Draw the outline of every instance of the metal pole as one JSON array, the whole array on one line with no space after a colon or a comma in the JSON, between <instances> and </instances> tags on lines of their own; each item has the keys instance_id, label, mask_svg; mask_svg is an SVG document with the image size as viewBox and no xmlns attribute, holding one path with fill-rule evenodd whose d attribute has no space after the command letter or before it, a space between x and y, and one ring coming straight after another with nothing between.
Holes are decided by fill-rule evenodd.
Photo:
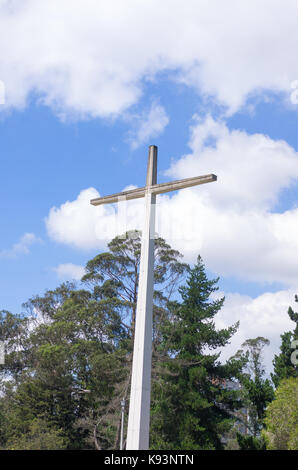
<instances>
[{"instance_id":1,"label":"metal pole","mask_svg":"<svg viewBox=\"0 0 298 470\"><path fill-rule=\"evenodd\" d=\"M120 450L123 450L123 446L124 432L124 428L125 410L125 406L126 402L124 398L121 401L121 427L120 444Z\"/></svg>"}]
</instances>

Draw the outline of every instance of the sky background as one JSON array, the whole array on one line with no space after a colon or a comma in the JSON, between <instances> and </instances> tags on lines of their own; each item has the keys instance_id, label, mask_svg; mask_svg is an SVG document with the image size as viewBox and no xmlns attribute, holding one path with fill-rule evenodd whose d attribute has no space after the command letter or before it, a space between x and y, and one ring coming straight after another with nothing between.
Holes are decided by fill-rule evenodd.
<instances>
[{"instance_id":1,"label":"sky background","mask_svg":"<svg viewBox=\"0 0 298 470\"><path fill-rule=\"evenodd\" d=\"M124 229L142 227L142 200L127 203L127 227L115 206L94 208L89 199L145 184L148 146L158 145L158 182L212 173L218 176L218 182L158 197L157 231L192 264L201 253L209 277L220 277L218 295L226 295L226 303L216 320L221 328L240 320L240 329L222 355L223 360L234 353L246 339L264 335L271 343L264 354L267 371L280 344L280 334L294 328L287 315L289 305L295 307L294 296L298 291L298 93L297 28L298 4L293 0L247 1L225 0L162 0L101 0L0 0L0 142L1 168L0 203L1 221L0 244L0 308L17 313L24 311L21 304L66 280L80 279L87 261L106 248L108 241Z\"/></svg>"}]
</instances>

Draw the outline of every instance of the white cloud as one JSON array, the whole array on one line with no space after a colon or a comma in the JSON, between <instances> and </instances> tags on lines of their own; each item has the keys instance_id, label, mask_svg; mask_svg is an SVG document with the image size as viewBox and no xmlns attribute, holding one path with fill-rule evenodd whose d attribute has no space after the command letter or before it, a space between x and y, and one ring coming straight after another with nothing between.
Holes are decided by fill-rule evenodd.
<instances>
[{"instance_id":1,"label":"white cloud","mask_svg":"<svg viewBox=\"0 0 298 470\"><path fill-rule=\"evenodd\" d=\"M218 182L180 191L176 194L159 196L157 207L157 232L183 253L187 261L192 262L200 252L207 266L221 277L228 276L265 283L279 282L287 286L296 286L298 274L298 261L294 254L298 249L298 208L293 208L281 213L274 213L274 206L281 191L298 181L298 154L286 142L273 140L260 134L250 135L243 131L231 131L221 122L215 122L208 116L205 121L197 123L192 130L191 147L192 153L181 158L168 172L171 176L179 178L209 173L218 174ZM141 228L143 217L143 199L114 205L91 207L89 199L100 196L95 189L90 188L81 192L77 199L52 209L47 218L48 233L56 241L73 245L81 249L102 249L110 239L128 229Z\"/></svg>"},{"instance_id":2,"label":"white cloud","mask_svg":"<svg viewBox=\"0 0 298 470\"><path fill-rule=\"evenodd\" d=\"M0 105L6 104L5 103L5 86L4 82L0 80Z\"/></svg>"},{"instance_id":3,"label":"white cloud","mask_svg":"<svg viewBox=\"0 0 298 470\"><path fill-rule=\"evenodd\" d=\"M294 60L298 35L296 20L298 13L298 4L292 0L270 0L243 2L236 0L190 0L186 2L181 0L125 0L102 1L94 0L27 0L20 2L1 0L0 5L0 66L1 76L6 88L6 106L23 107L32 93L38 94L44 103L56 109L61 115L96 116L116 116L138 101L142 94L143 80L157 80L159 72L170 73L172 79L186 84L198 90L202 94L228 106L230 113L242 106L249 95L267 90L286 93L290 99L292 81L298 79L298 63Z\"/></svg>"},{"instance_id":4,"label":"white cloud","mask_svg":"<svg viewBox=\"0 0 298 470\"><path fill-rule=\"evenodd\" d=\"M42 241L32 233L25 233L19 240L18 242L13 245L10 249L5 249L0 251L0 257L4 257L13 258L17 257L19 255L25 254L29 254L31 245L38 242Z\"/></svg>"},{"instance_id":5,"label":"white cloud","mask_svg":"<svg viewBox=\"0 0 298 470\"><path fill-rule=\"evenodd\" d=\"M182 178L198 174L215 173L218 177L218 183L210 186L199 187L199 193L207 196L212 204L219 208L237 210L267 210L272 209L277 201L281 190L289 187L298 180L298 153L289 145L285 141L272 139L262 134L255 134L251 135L242 130L229 130L224 122L216 121L209 115L202 121L195 115L191 134L191 138L189 143L192 153L184 156L171 166L167 174L173 177Z\"/></svg>"},{"instance_id":6,"label":"white cloud","mask_svg":"<svg viewBox=\"0 0 298 470\"><path fill-rule=\"evenodd\" d=\"M154 138L160 135L168 124L169 123L169 119L163 106L155 102L153 102L149 111L143 112L142 116L138 116L133 118L136 122L135 127L137 128L131 132L128 139L133 150L137 148L143 144L148 142L152 138Z\"/></svg>"},{"instance_id":7,"label":"white cloud","mask_svg":"<svg viewBox=\"0 0 298 470\"><path fill-rule=\"evenodd\" d=\"M293 331L295 325L289 318L287 312L290 305L293 307L295 290L287 290L273 293L267 292L255 298L238 294L227 293L224 305L216 318L216 328L225 328L235 323L239 320L240 324L238 332L232 338L229 345L222 352L221 359L225 360L235 354L245 340L262 336L270 340L270 346L264 348L264 362L267 374L272 370L272 362L274 355L279 353L279 349L281 342L280 335L287 331Z\"/></svg>"},{"instance_id":8,"label":"white cloud","mask_svg":"<svg viewBox=\"0 0 298 470\"><path fill-rule=\"evenodd\" d=\"M112 208L108 206L101 206L96 209L90 205L90 200L99 196L99 194L93 187L80 192L76 201L67 201L58 208L53 207L46 219L46 225L49 236L58 242L72 245L81 249L92 249L100 246L95 236L95 228L97 220L106 216Z\"/></svg>"},{"instance_id":9,"label":"white cloud","mask_svg":"<svg viewBox=\"0 0 298 470\"><path fill-rule=\"evenodd\" d=\"M89 188L81 191L76 200L64 203L59 208L53 207L50 211L45 221L48 233L51 238L60 243L68 244L83 250L101 249L116 235L122 234L129 228L135 228L135 222L140 226L138 221L142 219L142 210L143 208L141 200L131 203L121 202L117 205L103 205L95 207L90 204L90 200L101 196L94 188ZM136 188L131 185L123 189L126 190Z\"/></svg>"},{"instance_id":10,"label":"white cloud","mask_svg":"<svg viewBox=\"0 0 298 470\"><path fill-rule=\"evenodd\" d=\"M85 269L84 267L79 265L75 265L71 263L64 263L66 264L61 264L55 268L54 269L60 279L64 279L79 280L82 278L85 273Z\"/></svg>"},{"instance_id":11,"label":"white cloud","mask_svg":"<svg viewBox=\"0 0 298 470\"><path fill-rule=\"evenodd\" d=\"M283 213L274 213L274 207L282 190L298 184L298 153L285 142L273 140L266 136L259 134L250 135L243 131L230 131L224 123L216 122L209 116L205 121L196 123L192 130L190 145L192 153L183 157L174 164L167 173L173 177L182 178L194 175L213 173L218 174L218 182L206 185L191 190L191 196L182 191L176 197L186 209L182 216L194 218L193 232L200 235L202 242L200 251L209 268L223 276L235 276L243 279L262 282L281 282L287 285L296 285L298 272L298 263L293 253L297 252L298 240L295 235L298 230L298 208L293 208ZM192 243L179 244L183 251L190 255L195 251L195 238Z\"/></svg>"}]
</instances>

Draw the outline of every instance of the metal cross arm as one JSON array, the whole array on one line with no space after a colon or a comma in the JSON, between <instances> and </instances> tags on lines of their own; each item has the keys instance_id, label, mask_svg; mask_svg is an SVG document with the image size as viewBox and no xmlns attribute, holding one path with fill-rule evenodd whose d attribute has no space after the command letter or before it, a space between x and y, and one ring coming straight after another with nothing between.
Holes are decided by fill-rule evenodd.
<instances>
[{"instance_id":1,"label":"metal cross arm","mask_svg":"<svg viewBox=\"0 0 298 470\"><path fill-rule=\"evenodd\" d=\"M207 183L212 182L217 180L217 176L213 174L206 175L188 178L180 180L147 186L131 190L126 191L103 197L93 199L89 202L95 206L110 203L116 203L120 200L130 200L139 198L144 197L146 193L150 193L156 195L185 188Z\"/></svg>"}]
</instances>

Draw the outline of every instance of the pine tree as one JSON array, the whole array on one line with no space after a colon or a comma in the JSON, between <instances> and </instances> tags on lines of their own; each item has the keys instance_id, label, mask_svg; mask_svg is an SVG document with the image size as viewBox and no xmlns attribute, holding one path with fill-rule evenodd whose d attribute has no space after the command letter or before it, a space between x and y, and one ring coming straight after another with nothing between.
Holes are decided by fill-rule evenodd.
<instances>
[{"instance_id":1,"label":"pine tree","mask_svg":"<svg viewBox=\"0 0 298 470\"><path fill-rule=\"evenodd\" d=\"M216 330L214 320L215 316L223 306L224 298L213 300L209 297L218 289L217 285L218 279L208 280L200 255L196 265L188 270L188 277L185 286L180 287L181 301L172 302L169 306L171 316L164 324L162 329L163 337L163 342L160 348L164 350L163 365L159 380L154 384L153 395L151 435L151 448L160 449L219 449L223 448L221 437L230 428L232 421L232 412L240 406L237 392L228 386L230 382L238 376L243 364L242 360L232 360L223 365L219 361L220 353L214 350L224 347L238 328L238 323L226 329Z\"/></svg>"},{"instance_id":2,"label":"pine tree","mask_svg":"<svg viewBox=\"0 0 298 470\"><path fill-rule=\"evenodd\" d=\"M288 309L288 314L290 319L296 324L293 332L289 331L281 335L282 342L280 349L280 354L275 356L273 362L274 372L271 376L273 382L276 388L278 387L281 380L292 377L298 377L298 370L297 365L293 364L291 360L291 356L293 352L292 344L294 340L298 340L298 313L293 311L291 305ZM296 294L295 298L295 302L298 302L298 297Z\"/></svg>"}]
</instances>

